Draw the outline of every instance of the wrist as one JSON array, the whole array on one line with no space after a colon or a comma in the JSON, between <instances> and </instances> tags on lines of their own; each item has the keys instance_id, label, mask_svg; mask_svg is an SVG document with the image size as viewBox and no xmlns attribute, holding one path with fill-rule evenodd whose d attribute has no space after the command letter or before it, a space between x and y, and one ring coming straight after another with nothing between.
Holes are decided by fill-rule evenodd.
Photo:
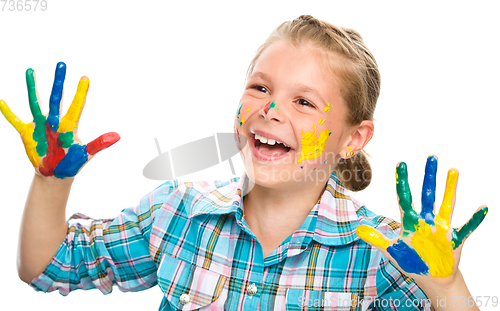
<instances>
[{"instance_id":1,"label":"wrist","mask_svg":"<svg viewBox=\"0 0 500 311\"><path fill-rule=\"evenodd\" d=\"M424 292L427 296L435 310L480 310L473 301L474 301L467 287L462 274L458 268L457 272L452 276L453 280L440 283L426 282L417 282L417 284ZM466 301L467 303L463 304L459 302Z\"/></svg>"}]
</instances>

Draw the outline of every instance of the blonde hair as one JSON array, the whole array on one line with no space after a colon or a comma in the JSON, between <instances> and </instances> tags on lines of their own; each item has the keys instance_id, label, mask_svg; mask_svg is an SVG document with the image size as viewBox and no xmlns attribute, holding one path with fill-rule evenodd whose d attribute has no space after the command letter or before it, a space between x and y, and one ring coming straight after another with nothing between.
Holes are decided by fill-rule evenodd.
<instances>
[{"instance_id":1,"label":"blonde hair","mask_svg":"<svg viewBox=\"0 0 500 311\"><path fill-rule=\"evenodd\" d=\"M258 59L265 49L275 42L281 40L286 40L296 46L309 44L326 53L330 60L330 69L342 80L342 96L348 109L346 120L347 125L358 125L364 120L372 120L376 104L380 91L380 75L377 64L373 56L364 43L359 33L354 30L333 25L315 18L309 15L303 15L294 20L285 22L276 28L264 43L260 46L247 71L247 77L251 75ZM349 159L340 159L333 171L348 189L355 191L361 191L371 183L371 167L367 159L367 154L363 150Z\"/></svg>"}]
</instances>

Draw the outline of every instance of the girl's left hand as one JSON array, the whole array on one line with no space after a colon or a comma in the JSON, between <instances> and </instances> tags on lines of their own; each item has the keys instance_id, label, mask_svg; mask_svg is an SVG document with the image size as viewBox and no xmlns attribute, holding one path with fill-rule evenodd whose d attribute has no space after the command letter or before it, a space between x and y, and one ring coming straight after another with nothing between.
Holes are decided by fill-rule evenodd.
<instances>
[{"instance_id":1,"label":"girl's left hand","mask_svg":"<svg viewBox=\"0 0 500 311\"><path fill-rule=\"evenodd\" d=\"M454 169L449 170L446 183L446 187L443 200L438 214L434 216L434 209L436 182L437 162L436 156L429 156L426 165L422 194L422 209L420 215L414 210L408 180L407 167L403 161L398 164L396 170L396 184L399 205L402 218L400 235L394 239L389 239L375 229L365 225L359 225L356 231L358 236L381 251L402 271L408 276L412 278L419 284L452 285L456 278L463 242L479 225L483 220L489 209L485 206L481 206L474 214L465 225L458 229L450 227L456 197L455 193L458 179L458 171Z\"/></svg>"}]
</instances>

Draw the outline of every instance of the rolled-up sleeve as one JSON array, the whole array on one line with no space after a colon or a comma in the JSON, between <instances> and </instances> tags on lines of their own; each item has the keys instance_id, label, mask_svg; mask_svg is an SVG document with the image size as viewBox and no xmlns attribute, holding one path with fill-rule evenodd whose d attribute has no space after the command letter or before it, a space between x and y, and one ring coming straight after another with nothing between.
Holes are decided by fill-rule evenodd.
<instances>
[{"instance_id":1,"label":"rolled-up sleeve","mask_svg":"<svg viewBox=\"0 0 500 311\"><path fill-rule=\"evenodd\" d=\"M163 184L147 195L142 198L138 206L122 210L115 219L92 219L82 214L75 214L68 221L68 232L62 244L44 272L32 281L30 285L36 290L47 292L58 290L63 295L67 295L71 291L77 289L91 289L96 288L105 294L110 293L114 284L122 291L141 291L157 284L157 263L150 253L150 231L155 218L155 211L162 206L168 196L178 186L174 180Z\"/></svg>"}]
</instances>

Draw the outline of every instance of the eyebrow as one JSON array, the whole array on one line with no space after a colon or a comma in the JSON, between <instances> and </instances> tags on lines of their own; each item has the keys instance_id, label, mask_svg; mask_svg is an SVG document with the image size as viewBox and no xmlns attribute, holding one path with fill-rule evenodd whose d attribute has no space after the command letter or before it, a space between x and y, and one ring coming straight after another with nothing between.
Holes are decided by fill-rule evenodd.
<instances>
[{"instance_id":1,"label":"eyebrow","mask_svg":"<svg viewBox=\"0 0 500 311\"><path fill-rule=\"evenodd\" d=\"M271 80L269 76L266 74L262 72L255 72L249 77L252 78L255 76L259 77L260 78L269 82Z\"/></svg>"}]
</instances>

